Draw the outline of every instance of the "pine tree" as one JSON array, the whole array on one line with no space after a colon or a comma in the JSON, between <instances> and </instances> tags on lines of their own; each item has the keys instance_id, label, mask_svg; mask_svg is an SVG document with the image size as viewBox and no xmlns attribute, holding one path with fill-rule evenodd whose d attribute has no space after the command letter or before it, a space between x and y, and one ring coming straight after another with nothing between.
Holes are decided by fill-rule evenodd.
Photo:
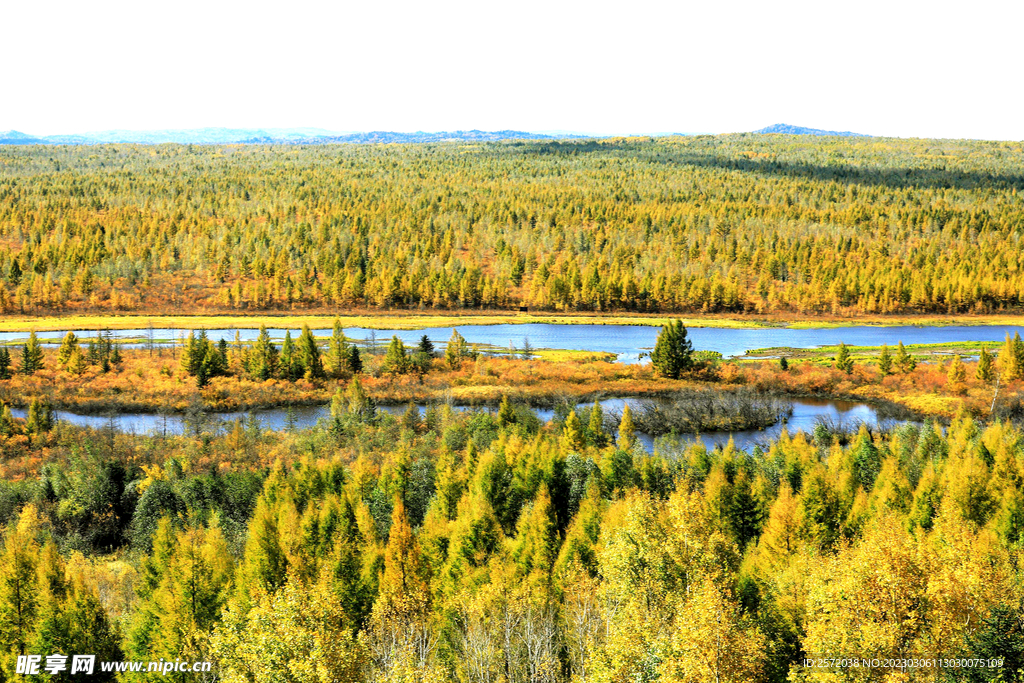
<instances>
[{"instance_id":1,"label":"pine tree","mask_svg":"<svg viewBox=\"0 0 1024 683\"><path fill-rule=\"evenodd\" d=\"M996 360L1002 380L1008 382L1018 379L1022 376L1021 365L1020 361L1017 355L1015 341L1007 334L1003 347L999 353Z\"/></svg>"},{"instance_id":2,"label":"pine tree","mask_svg":"<svg viewBox=\"0 0 1024 683\"><path fill-rule=\"evenodd\" d=\"M675 320L664 326L658 336L654 349L651 354L651 361L656 370L662 375L676 380L693 366L692 353L692 346L687 337L687 331L681 320Z\"/></svg>"},{"instance_id":3,"label":"pine tree","mask_svg":"<svg viewBox=\"0 0 1024 683\"><path fill-rule=\"evenodd\" d=\"M198 370L202 359L195 335L194 331L190 331L182 347L180 354L180 367L182 372L188 376L195 376ZM94 350L90 347L90 354Z\"/></svg>"},{"instance_id":4,"label":"pine tree","mask_svg":"<svg viewBox=\"0 0 1024 683\"><path fill-rule=\"evenodd\" d=\"M631 452L636 441L635 432L631 408L627 402L624 406L618 431L618 447L627 452Z\"/></svg>"},{"instance_id":5,"label":"pine tree","mask_svg":"<svg viewBox=\"0 0 1024 683\"><path fill-rule=\"evenodd\" d=\"M99 333L94 337L90 338L87 348L87 360L90 364L95 365L99 364L101 360L100 343L100 338Z\"/></svg>"},{"instance_id":6,"label":"pine tree","mask_svg":"<svg viewBox=\"0 0 1024 683\"><path fill-rule=\"evenodd\" d=\"M283 584L287 575L288 561L281 542L276 511L264 495L258 501L249 527L244 558L244 579L239 586L244 592L259 587L265 590L275 590Z\"/></svg>"},{"instance_id":7,"label":"pine tree","mask_svg":"<svg viewBox=\"0 0 1024 683\"><path fill-rule=\"evenodd\" d=\"M291 337L290 330L286 330L285 335L281 349L279 364L279 371L282 379L293 380L300 376L302 372L299 360Z\"/></svg>"},{"instance_id":8,"label":"pine tree","mask_svg":"<svg viewBox=\"0 0 1024 683\"><path fill-rule=\"evenodd\" d=\"M979 357L979 361L975 374L976 378L984 382L990 382L994 376L992 356L985 347L982 347Z\"/></svg>"},{"instance_id":9,"label":"pine tree","mask_svg":"<svg viewBox=\"0 0 1024 683\"><path fill-rule=\"evenodd\" d=\"M355 376L349 384L346 394L348 409L348 413L361 421L371 421L375 415L376 407L373 401L366 393L358 376Z\"/></svg>"},{"instance_id":10,"label":"pine tree","mask_svg":"<svg viewBox=\"0 0 1024 683\"><path fill-rule=\"evenodd\" d=\"M416 349L428 356L432 356L434 352L434 345L428 335L424 334L420 339Z\"/></svg>"},{"instance_id":11,"label":"pine tree","mask_svg":"<svg viewBox=\"0 0 1024 683\"><path fill-rule=\"evenodd\" d=\"M196 384L197 388L201 389L207 386L212 373L211 366L215 361L212 361L209 348L198 365L195 375Z\"/></svg>"},{"instance_id":12,"label":"pine tree","mask_svg":"<svg viewBox=\"0 0 1024 683\"><path fill-rule=\"evenodd\" d=\"M28 342L23 346L22 359L19 369L22 374L31 375L44 368L43 349L37 338L35 331L31 331Z\"/></svg>"},{"instance_id":13,"label":"pine tree","mask_svg":"<svg viewBox=\"0 0 1024 683\"><path fill-rule=\"evenodd\" d=\"M780 486L779 493L772 505L762 534L758 542L758 551L771 565L778 565L796 552L799 546L801 522L798 498L794 496L788 481L784 480Z\"/></svg>"},{"instance_id":14,"label":"pine tree","mask_svg":"<svg viewBox=\"0 0 1024 683\"><path fill-rule=\"evenodd\" d=\"M229 346L227 341L222 336L217 343L217 362L216 369L218 375L226 375L229 371Z\"/></svg>"},{"instance_id":15,"label":"pine tree","mask_svg":"<svg viewBox=\"0 0 1024 683\"><path fill-rule=\"evenodd\" d=\"M385 552L384 572L381 578L378 600L374 607L374 618L381 626L400 627L425 618L429 610L430 600L429 582L431 573L430 566L423 554L408 522L402 497L395 495L387 546Z\"/></svg>"},{"instance_id":16,"label":"pine tree","mask_svg":"<svg viewBox=\"0 0 1024 683\"><path fill-rule=\"evenodd\" d=\"M22 510L19 521L9 529L0 561L0 641L8 650L24 656L31 641L36 622L40 596L36 568L39 555L39 547L35 539L37 510L34 505L26 505Z\"/></svg>"},{"instance_id":17,"label":"pine tree","mask_svg":"<svg viewBox=\"0 0 1024 683\"><path fill-rule=\"evenodd\" d=\"M39 619L32 648L33 652L60 653L93 653L99 661L110 661L121 657L121 652L110 620L95 590L88 584L80 569L72 570L68 578L64 577L66 569L52 542L48 542L41 553L39 569L41 586Z\"/></svg>"},{"instance_id":18,"label":"pine tree","mask_svg":"<svg viewBox=\"0 0 1024 683\"><path fill-rule=\"evenodd\" d=\"M73 375L78 376L82 375L86 369L85 357L80 348L76 347L72 353L66 367L66 371Z\"/></svg>"},{"instance_id":19,"label":"pine tree","mask_svg":"<svg viewBox=\"0 0 1024 683\"><path fill-rule=\"evenodd\" d=\"M13 259L9 268L8 275L8 279L11 284L16 287L21 282L22 270L18 259Z\"/></svg>"},{"instance_id":20,"label":"pine tree","mask_svg":"<svg viewBox=\"0 0 1024 683\"><path fill-rule=\"evenodd\" d=\"M947 379L951 385L961 385L966 379L966 368L959 355L955 355L949 366L947 373Z\"/></svg>"},{"instance_id":21,"label":"pine tree","mask_svg":"<svg viewBox=\"0 0 1024 683\"><path fill-rule=\"evenodd\" d=\"M499 407L497 418L499 427L505 428L516 423L517 421L517 416L515 411L508 399L507 395L503 395L501 403Z\"/></svg>"},{"instance_id":22,"label":"pine tree","mask_svg":"<svg viewBox=\"0 0 1024 683\"><path fill-rule=\"evenodd\" d=\"M206 635L218 621L226 602L228 585L231 577L231 556L218 526L214 525L207 529L190 529L177 534L174 550L158 588L150 598L159 617L160 627L152 643L150 656L157 656L169 659L188 654L190 659L200 659L206 652Z\"/></svg>"},{"instance_id":23,"label":"pine tree","mask_svg":"<svg viewBox=\"0 0 1024 683\"><path fill-rule=\"evenodd\" d=\"M11 368L11 359L10 354L6 347L0 347L0 380L7 380L12 378Z\"/></svg>"},{"instance_id":24,"label":"pine tree","mask_svg":"<svg viewBox=\"0 0 1024 683\"><path fill-rule=\"evenodd\" d=\"M589 419L587 427L587 437L591 444L598 448L603 448L606 443L606 436L604 430L604 420L603 411L599 402L595 401L590 411Z\"/></svg>"},{"instance_id":25,"label":"pine tree","mask_svg":"<svg viewBox=\"0 0 1024 683\"><path fill-rule=\"evenodd\" d=\"M563 430L562 443L564 448L569 451L577 451L582 450L585 444L582 424L577 415L575 410L572 410L567 417L563 426Z\"/></svg>"},{"instance_id":26,"label":"pine tree","mask_svg":"<svg viewBox=\"0 0 1024 683\"><path fill-rule=\"evenodd\" d=\"M908 374L914 371L917 363L913 356L908 353L905 348L901 339L898 343L897 352L894 360L901 373Z\"/></svg>"},{"instance_id":27,"label":"pine tree","mask_svg":"<svg viewBox=\"0 0 1024 683\"><path fill-rule=\"evenodd\" d=\"M512 554L521 576L530 577L543 584L547 583L556 562L559 542L552 504L547 484L542 483L530 508L521 515L517 537L513 546Z\"/></svg>"},{"instance_id":28,"label":"pine tree","mask_svg":"<svg viewBox=\"0 0 1024 683\"><path fill-rule=\"evenodd\" d=\"M888 348L887 344L883 344L880 353L878 363L878 369L881 376L884 377L891 375L893 367L893 360Z\"/></svg>"},{"instance_id":29,"label":"pine tree","mask_svg":"<svg viewBox=\"0 0 1024 683\"><path fill-rule=\"evenodd\" d=\"M271 341L269 333L265 326L261 326L258 336L248 353L247 364L247 374L255 381L265 381L273 377L277 370L278 360L278 350Z\"/></svg>"},{"instance_id":30,"label":"pine tree","mask_svg":"<svg viewBox=\"0 0 1024 683\"><path fill-rule=\"evenodd\" d=\"M68 331L64 337L58 352L58 364L61 368L66 369L75 351L79 349L79 342L77 337L72 331Z\"/></svg>"},{"instance_id":31,"label":"pine tree","mask_svg":"<svg viewBox=\"0 0 1024 683\"><path fill-rule=\"evenodd\" d=\"M353 374L357 374L361 373L363 369L363 365L358 347L353 345L350 350L349 363L349 369Z\"/></svg>"},{"instance_id":32,"label":"pine tree","mask_svg":"<svg viewBox=\"0 0 1024 683\"><path fill-rule=\"evenodd\" d=\"M451 369L456 370L460 369L462 365L463 359L469 355L468 344L457 329L453 329L453 333L448 342L445 351L445 359Z\"/></svg>"},{"instance_id":33,"label":"pine tree","mask_svg":"<svg viewBox=\"0 0 1024 683\"><path fill-rule=\"evenodd\" d=\"M322 379L326 377L320 351L313 336L308 324L304 324L297 344L296 357L301 370L301 374L308 379Z\"/></svg>"},{"instance_id":34,"label":"pine tree","mask_svg":"<svg viewBox=\"0 0 1024 683\"><path fill-rule=\"evenodd\" d=\"M381 367L382 372L394 375L403 374L409 371L410 363L404 345L400 339L395 334L390 342Z\"/></svg>"},{"instance_id":35,"label":"pine tree","mask_svg":"<svg viewBox=\"0 0 1024 683\"><path fill-rule=\"evenodd\" d=\"M7 436L12 436L15 432L15 425L14 418L9 406L3 405L0 409L0 435Z\"/></svg>"},{"instance_id":36,"label":"pine tree","mask_svg":"<svg viewBox=\"0 0 1024 683\"><path fill-rule=\"evenodd\" d=\"M34 434L41 434L49 432L53 426L53 410L49 403L38 399L33 399L29 407L27 414L26 427L29 433Z\"/></svg>"},{"instance_id":37,"label":"pine tree","mask_svg":"<svg viewBox=\"0 0 1024 683\"><path fill-rule=\"evenodd\" d=\"M851 374L853 370L854 365L847 346L842 342L840 342L839 349L835 361L835 367L847 374Z\"/></svg>"},{"instance_id":38,"label":"pine tree","mask_svg":"<svg viewBox=\"0 0 1024 683\"><path fill-rule=\"evenodd\" d=\"M334 377L341 378L345 373L350 371L350 347L346 339L340 319L336 318L334 322L332 336L329 343L328 360L328 364Z\"/></svg>"}]
</instances>

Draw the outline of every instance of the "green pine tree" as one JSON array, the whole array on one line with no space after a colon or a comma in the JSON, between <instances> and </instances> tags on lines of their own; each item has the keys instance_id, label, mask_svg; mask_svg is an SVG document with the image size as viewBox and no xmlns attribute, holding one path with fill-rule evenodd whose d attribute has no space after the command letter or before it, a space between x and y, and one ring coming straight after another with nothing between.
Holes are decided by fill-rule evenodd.
<instances>
[{"instance_id":1,"label":"green pine tree","mask_svg":"<svg viewBox=\"0 0 1024 683\"><path fill-rule=\"evenodd\" d=\"M687 331L681 320L675 320L664 326L658 336L654 349L651 354L652 364L659 373L667 378L677 379L685 372L692 368L693 364L692 355L692 346L687 337Z\"/></svg>"},{"instance_id":2,"label":"green pine tree","mask_svg":"<svg viewBox=\"0 0 1024 683\"><path fill-rule=\"evenodd\" d=\"M429 356L432 356L434 352L434 345L428 335L424 334L420 339L417 346L417 350Z\"/></svg>"},{"instance_id":3,"label":"green pine tree","mask_svg":"<svg viewBox=\"0 0 1024 683\"><path fill-rule=\"evenodd\" d=\"M840 342L839 349L835 361L835 367L847 374L851 374L854 366L848 347L842 342Z\"/></svg>"},{"instance_id":4,"label":"green pine tree","mask_svg":"<svg viewBox=\"0 0 1024 683\"><path fill-rule=\"evenodd\" d=\"M308 379L322 379L326 377L320 351L313 336L308 324L304 324L297 343L296 356L298 366L302 369L300 374Z\"/></svg>"},{"instance_id":5,"label":"green pine tree","mask_svg":"<svg viewBox=\"0 0 1024 683\"><path fill-rule=\"evenodd\" d=\"M882 377L884 377L892 374L893 366L893 360L888 348L887 344L883 344L880 353L878 363L878 370Z\"/></svg>"},{"instance_id":6,"label":"green pine tree","mask_svg":"<svg viewBox=\"0 0 1024 683\"><path fill-rule=\"evenodd\" d=\"M409 371L410 367L410 361L403 343L395 334L390 342L381 367L382 372L394 375L403 374Z\"/></svg>"},{"instance_id":7,"label":"green pine tree","mask_svg":"<svg viewBox=\"0 0 1024 683\"><path fill-rule=\"evenodd\" d=\"M453 329L453 333L448 342L445 351L445 359L451 369L456 370L461 368L463 360L470 354L468 344L457 329Z\"/></svg>"},{"instance_id":8,"label":"green pine tree","mask_svg":"<svg viewBox=\"0 0 1024 683\"><path fill-rule=\"evenodd\" d=\"M44 368L44 360L43 349L37 338L35 331L31 331L28 342L23 347L21 363L19 369L22 374L31 375Z\"/></svg>"},{"instance_id":9,"label":"green pine tree","mask_svg":"<svg viewBox=\"0 0 1024 683\"><path fill-rule=\"evenodd\" d=\"M993 365L993 360L992 356L984 346L980 353L978 365L975 374L976 378L984 382L989 382L994 378Z\"/></svg>"},{"instance_id":10,"label":"green pine tree","mask_svg":"<svg viewBox=\"0 0 1024 683\"><path fill-rule=\"evenodd\" d=\"M361 373L363 369L363 365L359 349L353 345L350 350L349 363L349 368L352 373L355 374Z\"/></svg>"},{"instance_id":11,"label":"green pine tree","mask_svg":"<svg viewBox=\"0 0 1024 683\"><path fill-rule=\"evenodd\" d=\"M284 340L281 349L279 364L279 372L282 379L293 380L302 375L302 369L296 351L295 346L290 334L290 330L286 330Z\"/></svg>"},{"instance_id":12,"label":"green pine tree","mask_svg":"<svg viewBox=\"0 0 1024 683\"><path fill-rule=\"evenodd\" d=\"M266 381L276 374L278 363L278 351L276 347L271 341L269 333L265 326L261 326L256 340L247 354L247 374L253 381Z\"/></svg>"},{"instance_id":13,"label":"green pine tree","mask_svg":"<svg viewBox=\"0 0 1024 683\"><path fill-rule=\"evenodd\" d=\"M913 372L916 367L917 361L906 350L901 339L898 343L897 353L894 360L901 373L906 374Z\"/></svg>"},{"instance_id":14,"label":"green pine tree","mask_svg":"<svg viewBox=\"0 0 1024 683\"><path fill-rule=\"evenodd\" d=\"M344 333L340 319L336 318L334 322L332 336L328 348L328 364L334 377L339 378L343 377L346 372L350 371L350 358L351 350Z\"/></svg>"}]
</instances>

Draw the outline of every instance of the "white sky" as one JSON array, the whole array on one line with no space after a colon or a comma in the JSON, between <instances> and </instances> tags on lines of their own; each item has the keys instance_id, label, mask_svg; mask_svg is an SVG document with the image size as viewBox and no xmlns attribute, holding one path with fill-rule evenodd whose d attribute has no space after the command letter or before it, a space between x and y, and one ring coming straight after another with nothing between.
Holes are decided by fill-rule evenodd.
<instances>
[{"instance_id":1,"label":"white sky","mask_svg":"<svg viewBox=\"0 0 1024 683\"><path fill-rule=\"evenodd\" d=\"M491 1L280 2L53 0L8 0L0 13L0 64L4 65L0 98L0 128L40 135L118 129L314 126L338 131L496 129L577 131L596 134L748 131L777 122L892 136L1024 139L1024 1L955 3L886 1L632 2Z\"/></svg>"}]
</instances>

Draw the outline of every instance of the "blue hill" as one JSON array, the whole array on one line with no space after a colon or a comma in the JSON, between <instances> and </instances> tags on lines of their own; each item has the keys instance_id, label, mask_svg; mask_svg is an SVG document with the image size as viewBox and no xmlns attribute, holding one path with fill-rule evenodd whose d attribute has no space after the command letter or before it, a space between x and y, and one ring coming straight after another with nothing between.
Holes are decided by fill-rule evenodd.
<instances>
[{"instance_id":1,"label":"blue hill","mask_svg":"<svg viewBox=\"0 0 1024 683\"><path fill-rule=\"evenodd\" d=\"M260 144L417 143L453 141L495 141L520 139L543 140L587 137L582 135L552 135L512 130L490 131L471 130L467 131L421 132L408 133L389 131L342 133L313 128L278 128L256 129L203 128L197 129L142 131L117 130L68 135L33 136L15 131L0 132L0 144L53 144L60 145L121 143L152 144L176 143L181 144Z\"/></svg>"},{"instance_id":2,"label":"blue hill","mask_svg":"<svg viewBox=\"0 0 1024 683\"><path fill-rule=\"evenodd\" d=\"M836 136L851 137L868 137L868 135L846 131L831 131L779 123L752 132L759 134L779 134L802 135Z\"/></svg>"}]
</instances>

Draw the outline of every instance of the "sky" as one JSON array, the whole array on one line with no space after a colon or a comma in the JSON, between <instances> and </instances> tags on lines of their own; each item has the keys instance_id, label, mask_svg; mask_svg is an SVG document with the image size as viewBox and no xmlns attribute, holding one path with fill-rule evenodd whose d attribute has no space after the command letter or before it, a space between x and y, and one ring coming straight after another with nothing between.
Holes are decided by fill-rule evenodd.
<instances>
[{"instance_id":1,"label":"sky","mask_svg":"<svg viewBox=\"0 0 1024 683\"><path fill-rule=\"evenodd\" d=\"M1021 38L1024 2L796 2L790 1L620 2L385 0L354 2L177 0L173 2L12 0L2 11L0 126L39 136L117 129L317 127L333 131L556 130L601 135L738 132L780 123L889 136L1024 140Z\"/></svg>"}]
</instances>

